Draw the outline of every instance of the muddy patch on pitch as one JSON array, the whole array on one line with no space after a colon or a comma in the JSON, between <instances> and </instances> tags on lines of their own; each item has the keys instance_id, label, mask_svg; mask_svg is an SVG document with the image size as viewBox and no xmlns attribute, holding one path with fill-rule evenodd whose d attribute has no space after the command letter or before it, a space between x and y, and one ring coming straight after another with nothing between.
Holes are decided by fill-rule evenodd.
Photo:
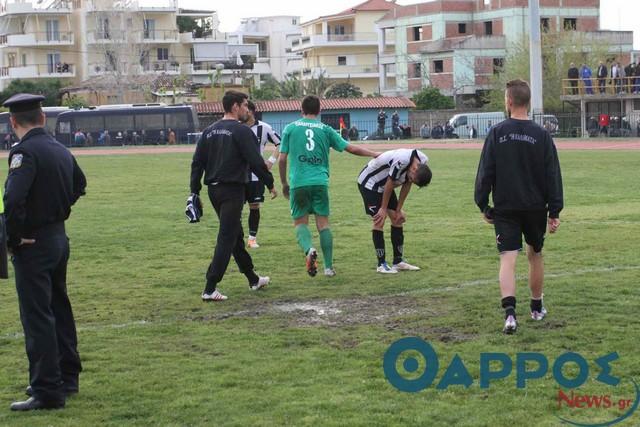
<instances>
[{"instance_id":1,"label":"muddy patch on pitch","mask_svg":"<svg viewBox=\"0 0 640 427\"><path fill-rule=\"evenodd\" d=\"M270 309L271 313L283 315L290 326L344 326L364 324L383 324L390 320L409 315L425 314L432 315L429 311L417 303L415 299L408 297L388 296L390 297L380 296L338 300L319 300L300 302L286 302L274 303Z\"/></svg>"}]
</instances>

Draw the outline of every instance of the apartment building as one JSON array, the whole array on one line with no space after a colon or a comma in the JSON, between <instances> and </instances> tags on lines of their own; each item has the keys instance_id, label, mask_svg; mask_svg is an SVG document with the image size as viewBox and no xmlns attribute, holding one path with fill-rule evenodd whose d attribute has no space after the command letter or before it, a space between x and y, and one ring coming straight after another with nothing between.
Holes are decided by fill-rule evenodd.
<instances>
[{"instance_id":1,"label":"apartment building","mask_svg":"<svg viewBox=\"0 0 640 427\"><path fill-rule=\"evenodd\" d=\"M299 16L271 16L267 17L252 17L243 19L239 27L232 35L237 36L238 43L253 44L258 44L258 54L259 62L268 64L270 74L279 81L290 75L298 73L302 68L302 55L292 51L292 42L300 38L302 34Z\"/></svg>"},{"instance_id":2,"label":"apartment building","mask_svg":"<svg viewBox=\"0 0 640 427\"><path fill-rule=\"evenodd\" d=\"M376 22L392 10L398 7L393 1L377 0L369 0L365 2L335 14L321 17L302 24L302 36L293 42L292 51L302 53L302 68L300 72L303 81L323 75L330 83L349 81L359 87L365 95L380 92L378 61L378 50L379 42L376 30ZM388 37L383 46L392 46L397 41L392 37ZM389 84L395 84L392 72L388 70L387 76L390 80Z\"/></svg>"},{"instance_id":3,"label":"apartment building","mask_svg":"<svg viewBox=\"0 0 640 427\"><path fill-rule=\"evenodd\" d=\"M271 74L270 64L259 57L260 44L252 39L245 43L240 35L221 33L218 29L218 18L215 11L180 9L176 0L0 0L0 89L5 89L12 79L62 79L65 84L81 87L85 81L90 90L92 80L110 77L119 83L144 81L145 76L150 82L157 76L180 76L192 83L208 84L214 81L229 85L236 85L251 81L259 81L262 74Z\"/></svg>"},{"instance_id":4,"label":"apartment building","mask_svg":"<svg viewBox=\"0 0 640 427\"><path fill-rule=\"evenodd\" d=\"M428 2L393 8L377 22L379 43L378 52L380 58L379 75L381 93L385 95L412 94L427 86L438 87L444 94L457 97L475 96L490 88L490 77L503 66L509 45L526 40L529 30L528 0L436 0ZM625 63L629 63L633 40L631 32L599 31L599 0L540 0L540 24L543 31L570 31L586 40L607 45L612 56ZM387 42L389 38L395 39L394 45ZM395 79L388 79L391 74Z\"/></svg>"}]
</instances>

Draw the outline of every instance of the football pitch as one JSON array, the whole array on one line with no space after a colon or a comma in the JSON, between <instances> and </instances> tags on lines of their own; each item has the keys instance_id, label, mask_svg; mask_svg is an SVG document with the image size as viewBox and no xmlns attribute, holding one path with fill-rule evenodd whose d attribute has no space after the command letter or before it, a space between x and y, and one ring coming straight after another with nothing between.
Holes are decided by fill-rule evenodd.
<instances>
[{"instance_id":1,"label":"football pitch","mask_svg":"<svg viewBox=\"0 0 640 427\"><path fill-rule=\"evenodd\" d=\"M640 381L640 151L559 151L566 197L559 233L547 237L545 249L547 318L540 323L529 320L529 293L526 284L526 255L519 257L518 303L519 331L513 336L502 335L503 316L497 279L498 260L493 229L483 221L473 202L474 181L479 155L478 151L427 150L434 179L426 189L413 188L406 203L405 256L409 262L421 266L423 271L378 275L370 228L355 181L367 159L332 152L330 186L336 277L308 277L289 215L288 202L281 196L263 205L258 241L262 247L251 252L258 273L271 276L272 284L264 291L252 292L232 261L220 288L229 301L204 304L200 298L217 231L217 220L207 200L201 224L188 224L183 213L189 190L190 155L186 153L77 157L88 179L87 195L78 202L67 225L72 251L68 274L68 289L76 318L83 371L80 378L80 394L68 399L66 410L11 414L8 404L23 397L29 378L13 277L0 283L0 425L18 426L396 426L560 426L559 417L593 425L614 420L630 410L616 405L619 400L636 399L632 380ZM385 379L382 357L394 340L415 336L427 340L438 354L439 366L434 383L416 394L399 391ZM574 390L559 385L552 373L553 362L566 352L576 352L589 363L588 379ZM542 353L549 361L548 373L517 388L516 355L526 352ZM514 363L512 374L480 387L482 353L506 353ZM470 384L436 388L457 353L474 382ZM559 391L585 396L610 396L613 408L571 407L559 398ZM613 352L619 353L610 373L622 381L615 387L599 382L596 359ZM579 375L578 365L568 363L563 371L568 379ZM618 425L640 426L640 410ZM413 379L425 369L423 358L417 374L403 373ZM6 161L2 161L1 176L6 177ZM386 228L387 252L392 252ZM314 227L314 245L320 246Z\"/></svg>"}]
</instances>

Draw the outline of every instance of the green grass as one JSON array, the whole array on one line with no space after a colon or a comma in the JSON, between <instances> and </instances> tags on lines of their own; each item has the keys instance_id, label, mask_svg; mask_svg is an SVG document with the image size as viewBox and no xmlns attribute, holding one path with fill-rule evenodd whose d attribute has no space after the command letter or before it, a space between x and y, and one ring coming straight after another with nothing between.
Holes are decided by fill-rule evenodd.
<instances>
[{"instance_id":1,"label":"green grass","mask_svg":"<svg viewBox=\"0 0 640 427\"><path fill-rule=\"evenodd\" d=\"M79 157L88 178L87 194L74 209L67 228L72 247L68 286L79 329L79 347L85 370L81 377L81 394L68 400L66 410L15 415L8 410L9 402L21 397L27 382L27 363L12 278L0 287L0 424L21 426L224 425L490 426L559 425L556 415L587 422L611 420L624 410L557 410L558 386L550 374L522 389L515 388L515 374L484 389L479 388L479 357L484 352L543 352L552 362L565 351L580 352L591 364L590 380L577 392L633 398L628 379L640 379L639 331L640 223L640 152L561 152L566 206L560 231L547 239L545 297L551 315L542 323L527 321L526 257L520 258L518 295L521 326L516 336L502 336L497 271L498 261L492 228L483 223L473 203L473 186L478 152L430 151L434 179L429 188L411 192L406 207L405 253L410 261L424 267L421 272L382 277L376 274L369 227L354 180L365 161L345 154L332 156L331 194L337 278L308 278L283 197L264 204L259 240L262 247L252 253L259 273L270 275L274 284L265 292L251 293L233 261L220 288L230 299L220 304L202 304L200 297L217 230L217 222L208 203L201 224L187 224L183 212L188 186L190 156L180 154ZM400 393L385 381L381 359L391 342L406 336L419 336L430 342L439 354L440 370L433 386L417 394ZM444 391L434 389L455 353L462 358L474 379L472 387L453 386ZM621 355L612 372L624 380L617 389L596 382L595 359L614 350ZM640 413L621 425L640 425ZM321 315L295 303L324 308Z\"/></svg>"}]
</instances>

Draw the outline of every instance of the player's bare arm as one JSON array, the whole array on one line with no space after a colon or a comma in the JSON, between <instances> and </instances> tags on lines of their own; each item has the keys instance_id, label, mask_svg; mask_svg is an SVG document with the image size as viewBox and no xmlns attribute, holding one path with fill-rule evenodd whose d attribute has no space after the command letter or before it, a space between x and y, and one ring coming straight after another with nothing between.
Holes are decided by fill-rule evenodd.
<instances>
[{"instance_id":1,"label":"player's bare arm","mask_svg":"<svg viewBox=\"0 0 640 427\"><path fill-rule=\"evenodd\" d=\"M357 145L351 144L347 145L347 146L345 150L350 153L356 155L366 157L370 157L374 158L378 157L380 153L372 151L364 147Z\"/></svg>"},{"instance_id":2,"label":"player's bare arm","mask_svg":"<svg viewBox=\"0 0 640 427\"><path fill-rule=\"evenodd\" d=\"M287 161L288 155L285 153L280 153L278 162L280 178L281 180L283 197L284 196L288 201L289 197L289 186L287 178Z\"/></svg>"}]
</instances>

